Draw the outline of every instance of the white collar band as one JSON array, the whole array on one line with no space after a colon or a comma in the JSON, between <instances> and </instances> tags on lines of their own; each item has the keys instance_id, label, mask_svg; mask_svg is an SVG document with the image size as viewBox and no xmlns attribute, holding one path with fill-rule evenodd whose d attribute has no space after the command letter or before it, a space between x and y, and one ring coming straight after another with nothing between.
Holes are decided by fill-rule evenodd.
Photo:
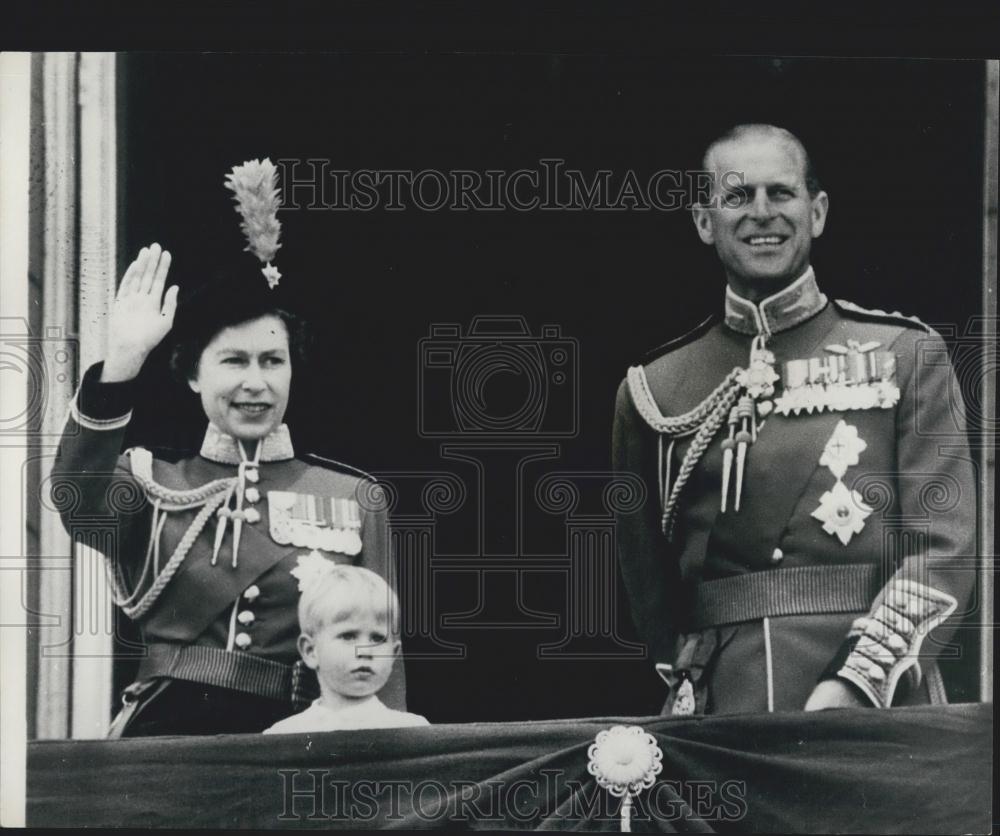
<instances>
[{"instance_id":1,"label":"white collar band","mask_svg":"<svg viewBox=\"0 0 1000 836\"><path fill-rule=\"evenodd\" d=\"M768 336L791 328L810 318L824 308L828 300L818 287L811 265L796 281L756 304L740 296L727 284L725 306L725 323L732 329L743 334Z\"/></svg>"},{"instance_id":2,"label":"white collar band","mask_svg":"<svg viewBox=\"0 0 1000 836\"><path fill-rule=\"evenodd\" d=\"M237 441L231 435L224 433L213 424L209 422L199 454L208 460L222 464L239 465L243 459ZM262 462L290 460L295 457L287 424L282 423L263 439L257 451L260 455L253 457ZM249 442L244 442L244 447L248 453L256 446Z\"/></svg>"}]
</instances>

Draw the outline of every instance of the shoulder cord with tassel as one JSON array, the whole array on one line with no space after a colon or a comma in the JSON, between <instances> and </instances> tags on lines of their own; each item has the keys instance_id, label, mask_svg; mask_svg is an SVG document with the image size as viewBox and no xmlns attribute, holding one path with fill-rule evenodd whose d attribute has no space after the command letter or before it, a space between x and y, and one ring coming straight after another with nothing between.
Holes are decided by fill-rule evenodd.
<instances>
[{"instance_id":1,"label":"shoulder cord with tassel","mask_svg":"<svg viewBox=\"0 0 1000 836\"><path fill-rule=\"evenodd\" d=\"M133 475L142 487L148 500L153 504L153 512L150 538L142 571L132 594L126 594L116 576L109 559L106 563L114 601L128 617L134 620L143 616L154 604L185 559L195 541L210 519L232 493L238 479L234 477L215 480L193 490L173 490L135 473ZM159 569L159 540L168 512L190 510L200 506L201 508L161 571ZM147 592L134 604L152 567L155 580Z\"/></svg>"},{"instance_id":2,"label":"shoulder cord with tassel","mask_svg":"<svg viewBox=\"0 0 1000 836\"><path fill-rule=\"evenodd\" d=\"M679 498L692 472L738 399L742 385L743 368L735 367L717 387L699 404L690 411L675 417L663 416L654 400L642 367L630 367L627 374L629 390L639 415L658 433L658 469L661 501L663 505L661 528L668 541L672 540ZM674 445L677 439L692 435L696 435L687 451L672 486L670 482L670 468ZM667 449L662 448L664 435L671 440Z\"/></svg>"}]
</instances>

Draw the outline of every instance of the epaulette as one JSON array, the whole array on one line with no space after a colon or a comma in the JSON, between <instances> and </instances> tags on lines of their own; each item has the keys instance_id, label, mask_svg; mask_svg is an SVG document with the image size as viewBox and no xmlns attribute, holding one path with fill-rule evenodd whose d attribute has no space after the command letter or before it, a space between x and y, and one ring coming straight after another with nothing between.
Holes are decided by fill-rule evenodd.
<instances>
[{"instance_id":1,"label":"epaulette","mask_svg":"<svg viewBox=\"0 0 1000 836\"><path fill-rule=\"evenodd\" d=\"M662 355L678 348L700 337L710 329L718 320L718 315L713 314L705 318L702 322L686 333L646 352L642 360L642 364L646 365Z\"/></svg>"},{"instance_id":2,"label":"epaulette","mask_svg":"<svg viewBox=\"0 0 1000 836\"><path fill-rule=\"evenodd\" d=\"M867 309L845 300L836 299L833 304L843 313L869 321L894 324L930 332L930 327L915 316L907 316L897 311L891 312L875 309Z\"/></svg>"},{"instance_id":3,"label":"epaulette","mask_svg":"<svg viewBox=\"0 0 1000 836\"><path fill-rule=\"evenodd\" d=\"M309 453L304 456L304 460L327 468L340 470L347 473L377 484L378 480L374 476L360 469L339 461L324 457L313 453Z\"/></svg>"}]
</instances>

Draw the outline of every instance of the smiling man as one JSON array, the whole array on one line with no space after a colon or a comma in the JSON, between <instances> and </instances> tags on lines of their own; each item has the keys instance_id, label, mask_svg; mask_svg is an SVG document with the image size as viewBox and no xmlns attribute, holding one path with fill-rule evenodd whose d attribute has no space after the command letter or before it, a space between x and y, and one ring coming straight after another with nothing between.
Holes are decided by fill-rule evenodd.
<instances>
[{"instance_id":1,"label":"smiling man","mask_svg":"<svg viewBox=\"0 0 1000 836\"><path fill-rule=\"evenodd\" d=\"M744 126L711 145L705 156L704 165L719 184L713 195L712 206L695 208L695 224L703 242L714 245L725 270L729 286L742 298L756 302L780 290L802 275L808 267L812 240L822 235L829 204L828 197L818 186L805 150L795 137L786 131L768 126Z\"/></svg>"},{"instance_id":2,"label":"smiling man","mask_svg":"<svg viewBox=\"0 0 1000 836\"><path fill-rule=\"evenodd\" d=\"M647 506L618 517L619 558L636 625L669 689L665 714L728 713L941 702L947 697L936 662L972 587L975 523L975 486L958 390L940 337L915 319L830 300L820 289L809 258L813 241L824 231L829 207L802 142L786 130L770 125L739 125L710 144L703 160L715 183L710 200L692 209L697 234L718 253L727 280L724 313L670 344L652 362L631 368L618 391L613 441L614 468L639 475L649 486Z\"/></svg>"}]
</instances>

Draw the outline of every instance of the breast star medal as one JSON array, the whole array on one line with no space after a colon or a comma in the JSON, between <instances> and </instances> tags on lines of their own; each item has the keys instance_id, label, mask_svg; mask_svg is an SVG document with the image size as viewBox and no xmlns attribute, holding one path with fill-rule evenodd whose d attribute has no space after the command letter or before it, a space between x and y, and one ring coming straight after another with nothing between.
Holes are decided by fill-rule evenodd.
<instances>
[{"instance_id":1,"label":"breast star medal","mask_svg":"<svg viewBox=\"0 0 1000 836\"><path fill-rule=\"evenodd\" d=\"M819 460L819 464L828 468L836 480L833 487L821 496L818 506L810 515L821 522L824 532L837 537L846 547L854 535L859 534L864 527L866 519L874 510L864 502L859 492L848 488L842 480L848 468L859 463L861 453L867 448L867 444L859 435L856 427L840 420L826 444Z\"/></svg>"},{"instance_id":2,"label":"breast star medal","mask_svg":"<svg viewBox=\"0 0 1000 836\"><path fill-rule=\"evenodd\" d=\"M873 509L865 504L857 491L848 489L841 480L837 480L833 488L821 496L819 506L812 512L812 516L822 522L822 528L828 534L835 535L844 546L848 545L853 536L860 533L865 524L865 519L869 516Z\"/></svg>"}]
</instances>

